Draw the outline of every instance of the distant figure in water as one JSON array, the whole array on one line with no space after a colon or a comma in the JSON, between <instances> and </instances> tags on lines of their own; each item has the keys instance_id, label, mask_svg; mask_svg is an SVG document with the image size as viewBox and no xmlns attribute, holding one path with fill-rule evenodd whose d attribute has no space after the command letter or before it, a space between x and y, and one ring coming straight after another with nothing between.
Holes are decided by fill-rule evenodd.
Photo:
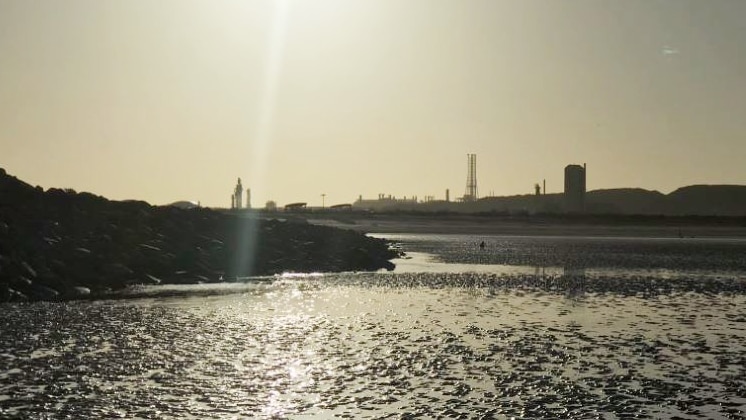
<instances>
[{"instance_id":1,"label":"distant figure in water","mask_svg":"<svg viewBox=\"0 0 746 420\"><path fill-rule=\"evenodd\" d=\"M484 249L485 247L485 243L483 240L479 245L480 249Z\"/></svg>"}]
</instances>

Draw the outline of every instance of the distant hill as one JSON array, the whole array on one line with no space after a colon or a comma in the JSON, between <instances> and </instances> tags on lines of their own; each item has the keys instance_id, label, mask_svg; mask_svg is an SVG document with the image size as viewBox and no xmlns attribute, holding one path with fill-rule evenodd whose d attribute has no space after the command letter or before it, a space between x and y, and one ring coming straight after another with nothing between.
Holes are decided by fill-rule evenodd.
<instances>
[{"instance_id":1,"label":"distant hill","mask_svg":"<svg viewBox=\"0 0 746 420\"><path fill-rule=\"evenodd\" d=\"M659 192L633 188L625 189L593 190L587 193L586 200L586 207L588 212L593 213L625 214L643 214L717 216L746 216L746 186L734 185L694 185L680 188L666 195Z\"/></svg>"},{"instance_id":2,"label":"distant hill","mask_svg":"<svg viewBox=\"0 0 746 420\"><path fill-rule=\"evenodd\" d=\"M746 216L746 186L736 185L693 185L680 188L666 195L660 192L636 188L602 189L586 192L586 213L595 214L650 215L701 216ZM510 212L523 211L545 213L561 213L563 206L563 194L551 194L543 196L530 195L484 198L475 203L467 204L469 211L505 211Z\"/></svg>"},{"instance_id":3,"label":"distant hill","mask_svg":"<svg viewBox=\"0 0 746 420\"><path fill-rule=\"evenodd\" d=\"M666 214L683 215L707 215L740 216L746 215L746 186L738 185L693 185L676 189L666 197Z\"/></svg>"},{"instance_id":4,"label":"distant hill","mask_svg":"<svg viewBox=\"0 0 746 420\"><path fill-rule=\"evenodd\" d=\"M617 214L662 214L667 205L666 202L667 196L657 191L652 191L639 188L621 188L619 189L609 189L589 191L586 195L586 208L588 213Z\"/></svg>"}]
</instances>

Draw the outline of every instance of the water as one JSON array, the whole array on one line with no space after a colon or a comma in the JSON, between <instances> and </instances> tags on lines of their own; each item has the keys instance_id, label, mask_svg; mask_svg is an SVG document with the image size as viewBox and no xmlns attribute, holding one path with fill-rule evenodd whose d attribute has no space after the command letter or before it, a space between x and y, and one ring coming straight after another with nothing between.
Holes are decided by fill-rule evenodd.
<instances>
[{"instance_id":1,"label":"water","mask_svg":"<svg viewBox=\"0 0 746 420\"><path fill-rule=\"evenodd\" d=\"M417 269L459 272L474 270L507 274L583 274L589 276L610 275L626 277L639 275L669 278L680 276L701 277L723 276L730 278L746 279L746 238L673 238L629 237L505 236L443 235L439 234L395 235L379 235L400 243L413 256L429 256L427 263ZM486 244L483 250L478 245L482 241Z\"/></svg>"},{"instance_id":2,"label":"water","mask_svg":"<svg viewBox=\"0 0 746 420\"><path fill-rule=\"evenodd\" d=\"M524 252L540 239L489 237L487 250L477 258L472 238L419 236L400 237L404 247L419 250L394 273L354 273L261 278L238 284L138 288L128 298L96 302L5 304L0 322L0 418L41 418L288 418L409 418L746 418L746 285L730 252L723 253L724 269L666 268L664 274L628 263L612 267L594 261L609 261L589 253L584 267L499 265L497 241ZM713 242L716 249L745 246L739 241ZM662 253L649 251L650 258L678 253L670 250Z\"/></svg>"}]
</instances>

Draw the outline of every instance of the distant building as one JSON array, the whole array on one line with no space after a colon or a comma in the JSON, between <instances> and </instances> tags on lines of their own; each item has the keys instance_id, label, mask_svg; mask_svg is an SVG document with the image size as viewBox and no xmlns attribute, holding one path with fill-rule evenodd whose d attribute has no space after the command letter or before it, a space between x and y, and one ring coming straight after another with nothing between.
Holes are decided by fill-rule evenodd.
<instances>
[{"instance_id":1,"label":"distant building","mask_svg":"<svg viewBox=\"0 0 746 420\"><path fill-rule=\"evenodd\" d=\"M586 165L581 166L574 164L565 166L564 183L564 196L565 210L569 212L583 212L585 208L586 180Z\"/></svg>"},{"instance_id":2,"label":"distant building","mask_svg":"<svg viewBox=\"0 0 746 420\"><path fill-rule=\"evenodd\" d=\"M345 204L341 204L333 205L329 208L333 211L348 211L352 210L352 204L346 203Z\"/></svg>"},{"instance_id":3,"label":"distant building","mask_svg":"<svg viewBox=\"0 0 746 420\"><path fill-rule=\"evenodd\" d=\"M410 198L398 198L392 195L378 194L378 199L365 199L361 196L353 203L353 207L357 209L370 210L381 210L392 209L415 206L418 204L417 197L413 196Z\"/></svg>"},{"instance_id":4,"label":"distant building","mask_svg":"<svg viewBox=\"0 0 746 420\"><path fill-rule=\"evenodd\" d=\"M307 207L307 203L305 202L297 202L295 203L291 203L284 206L285 211L304 211Z\"/></svg>"},{"instance_id":5,"label":"distant building","mask_svg":"<svg viewBox=\"0 0 746 420\"><path fill-rule=\"evenodd\" d=\"M243 189L240 178L238 178L237 183L235 187L232 202L232 208L234 208L238 209L242 208L242 199Z\"/></svg>"}]
</instances>

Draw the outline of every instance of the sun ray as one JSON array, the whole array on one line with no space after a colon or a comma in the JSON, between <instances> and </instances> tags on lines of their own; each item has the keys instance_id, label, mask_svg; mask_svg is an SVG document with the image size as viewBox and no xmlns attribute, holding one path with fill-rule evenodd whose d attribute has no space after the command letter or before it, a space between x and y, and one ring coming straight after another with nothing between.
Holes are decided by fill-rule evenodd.
<instances>
[{"instance_id":1,"label":"sun ray","mask_svg":"<svg viewBox=\"0 0 746 420\"><path fill-rule=\"evenodd\" d=\"M274 6L272 24L268 42L258 117L251 141L253 145L250 151L251 159L249 184L261 191L266 190L267 180L267 164L269 160L273 139L273 126L277 103L278 87L281 77L284 46L289 10L289 0L284 0L273 1ZM258 231L257 226L257 219L253 217L243 217L236 233L236 249L244 252L237 252L235 260L231 264L231 274L240 277L253 274L254 264L257 251L256 247Z\"/></svg>"},{"instance_id":2,"label":"sun ray","mask_svg":"<svg viewBox=\"0 0 746 420\"><path fill-rule=\"evenodd\" d=\"M267 163L270 156L273 137L273 126L276 113L278 89L281 77L285 43L290 5L289 0L279 0L273 2L274 7L272 23L268 41L259 111L255 128L251 141L253 145L250 172L250 183L258 188L266 186Z\"/></svg>"}]
</instances>

